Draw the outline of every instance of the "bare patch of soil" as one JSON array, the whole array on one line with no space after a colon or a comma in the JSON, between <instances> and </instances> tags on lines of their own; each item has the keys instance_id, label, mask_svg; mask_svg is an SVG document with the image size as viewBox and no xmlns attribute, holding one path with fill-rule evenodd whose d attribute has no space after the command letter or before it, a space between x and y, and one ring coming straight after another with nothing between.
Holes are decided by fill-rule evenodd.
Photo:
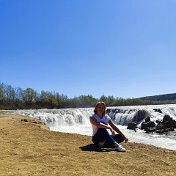
<instances>
[{"instance_id":1,"label":"bare patch of soil","mask_svg":"<svg viewBox=\"0 0 176 176\"><path fill-rule=\"evenodd\" d=\"M105 176L135 176L139 175L152 176L169 176L176 175L176 151L172 151L143 144L127 143L122 144L127 150L127 152L121 153L114 151L114 149L106 149L102 150L92 145L91 137L82 135L63 133L49 131L45 124L35 119L22 116L0 114L0 121L0 176L61 176L71 176L75 175L86 176L98 176L96 175Z\"/></svg>"}]
</instances>

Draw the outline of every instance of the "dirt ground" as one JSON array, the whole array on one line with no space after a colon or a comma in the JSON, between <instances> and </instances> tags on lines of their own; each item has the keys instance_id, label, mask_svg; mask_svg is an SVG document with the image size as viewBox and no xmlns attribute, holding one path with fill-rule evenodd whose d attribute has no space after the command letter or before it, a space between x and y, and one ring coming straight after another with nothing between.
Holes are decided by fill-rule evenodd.
<instances>
[{"instance_id":1,"label":"dirt ground","mask_svg":"<svg viewBox=\"0 0 176 176\"><path fill-rule=\"evenodd\" d=\"M82 135L53 132L49 131L43 123L34 119L22 116L0 114L0 176L72 176L76 175L85 176L129 176L169 176L176 175L176 151L172 151L147 145L131 143L124 143L123 146L127 148L127 152L122 153L114 151L114 149L107 149L101 150L92 145L91 137Z\"/></svg>"}]
</instances>

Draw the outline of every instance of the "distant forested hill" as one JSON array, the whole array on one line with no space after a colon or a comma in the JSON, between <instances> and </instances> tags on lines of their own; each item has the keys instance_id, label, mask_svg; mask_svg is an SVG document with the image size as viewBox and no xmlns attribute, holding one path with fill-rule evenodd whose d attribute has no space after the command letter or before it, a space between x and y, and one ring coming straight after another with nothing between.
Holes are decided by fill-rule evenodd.
<instances>
[{"instance_id":1,"label":"distant forested hill","mask_svg":"<svg viewBox=\"0 0 176 176\"><path fill-rule=\"evenodd\" d=\"M139 99L153 101L172 101L176 100L176 93L171 93L173 94L164 94L160 95L148 96L139 98Z\"/></svg>"}]
</instances>

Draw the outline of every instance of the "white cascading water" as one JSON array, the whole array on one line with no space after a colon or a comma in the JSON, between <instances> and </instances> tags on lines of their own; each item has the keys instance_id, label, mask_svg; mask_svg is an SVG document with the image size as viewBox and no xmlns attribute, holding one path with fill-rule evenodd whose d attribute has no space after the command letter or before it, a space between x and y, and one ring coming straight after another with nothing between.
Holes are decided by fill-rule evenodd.
<instances>
[{"instance_id":1,"label":"white cascading water","mask_svg":"<svg viewBox=\"0 0 176 176\"><path fill-rule=\"evenodd\" d=\"M148 134L143 131L138 129L137 132L127 129L127 124L132 121L137 121L140 127L142 120L143 116L150 116L151 120L154 121L158 120L162 120L164 115L166 114L176 120L176 105L149 105L145 106L135 106L113 107L108 107L108 113L112 119L118 126L126 135L129 139L130 142L142 143L156 146L173 150L176 150L176 130L168 135L161 135L153 133ZM74 133L91 136L92 134L92 130L91 125L89 121L89 117L93 114L93 108L71 108L69 109L52 109L30 110L19 110L7 111L7 113L19 114L36 118L44 122L52 131L56 131L70 133ZM155 111L160 110L161 112Z\"/></svg>"}]
</instances>

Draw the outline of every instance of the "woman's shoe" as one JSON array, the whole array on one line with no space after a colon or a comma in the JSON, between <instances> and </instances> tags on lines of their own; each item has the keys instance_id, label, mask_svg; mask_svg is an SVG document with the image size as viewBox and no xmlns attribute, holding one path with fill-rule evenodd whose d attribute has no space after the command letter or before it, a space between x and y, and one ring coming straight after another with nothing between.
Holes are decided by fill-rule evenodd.
<instances>
[{"instance_id":1,"label":"woman's shoe","mask_svg":"<svg viewBox=\"0 0 176 176\"><path fill-rule=\"evenodd\" d=\"M119 145L119 146L115 148L116 151L121 152L125 152L127 150L125 148Z\"/></svg>"}]
</instances>

